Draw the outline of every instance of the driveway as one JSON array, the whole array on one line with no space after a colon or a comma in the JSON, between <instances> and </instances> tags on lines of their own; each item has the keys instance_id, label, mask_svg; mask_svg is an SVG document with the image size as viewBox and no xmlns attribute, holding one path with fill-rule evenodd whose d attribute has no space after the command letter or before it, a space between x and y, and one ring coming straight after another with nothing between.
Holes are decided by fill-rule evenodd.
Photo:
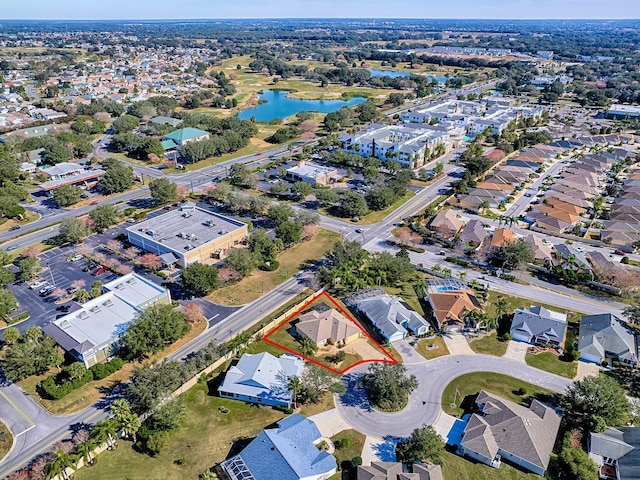
<instances>
[{"instance_id":1,"label":"driveway","mask_svg":"<svg viewBox=\"0 0 640 480\"><path fill-rule=\"evenodd\" d=\"M410 344L408 340L404 339L396 341L391 344L402 357L404 365L415 364L420 364L425 362L425 358L417 352L415 348Z\"/></svg>"},{"instance_id":2,"label":"driveway","mask_svg":"<svg viewBox=\"0 0 640 480\"><path fill-rule=\"evenodd\" d=\"M344 376L348 384L348 392L337 400L336 407L343 419L355 429L367 435L382 437L388 436L406 437L418 426L425 424L436 424L442 414L441 401L445 387L455 378L461 375L474 372L493 372L512 376L533 384L558 392L563 392L571 384L571 380L533 368L508 358L477 354L472 355L452 355L438 358L421 364L407 365L408 373L415 375L419 381L419 386L410 397L408 405L403 411L395 413L385 413L374 410L370 405L360 385L360 374L356 373ZM366 368L358 370L360 373L365 372Z\"/></svg>"},{"instance_id":3,"label":"driveway","mask_svg":"<svg viewBox=\"0 0 640 480\"><path fill-rule=\"evenodd\" d=\"M451 330L443 335L443 339L451 355L472 355L476 353L469 347L469 343L464 335L459 332L455 330Z\"/></svg>"},{"instance_id":4,"label":"driveway","mask_svg":"<svg viewBox=\"0 0 640 480\"><path fill-rule=\"evenodd\" d=\"M526 354L529 348L529 344L522 342L512 340L509 341L507 349L504 355L505 358L509 358L522 363L526 363Z\"/></svg>"}]
</instances>

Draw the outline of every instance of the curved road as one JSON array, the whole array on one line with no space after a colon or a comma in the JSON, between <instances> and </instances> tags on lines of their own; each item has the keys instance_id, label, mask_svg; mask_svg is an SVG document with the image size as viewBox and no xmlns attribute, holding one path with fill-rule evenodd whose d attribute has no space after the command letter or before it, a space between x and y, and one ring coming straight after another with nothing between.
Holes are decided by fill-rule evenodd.
<instances>
[{"instance_id":1,"label":"curved road","mask_svg":"<svg viewBox=\"0 0 640 480\"><path fill-rule=\"evenodd\" d=\"M336 408L343 419L355 429L365 434L380 437L391 436L408 437L414 429L424 424L435 424L442 412L441 401L446 386L456 377L473 372L488 372L504 374L558 392L563 392L573 381L507 358L479 354L446 356L416 364L405 365L409 374L413 374L418 378L419 386L410 396L408 405L404 410L394 413L384 413L371 408L362 389L358 384L359 374L347 375L349 384L348 392L336 402ZM366 369L360 369L361 374Z\"/></svg>"}]
</instances>

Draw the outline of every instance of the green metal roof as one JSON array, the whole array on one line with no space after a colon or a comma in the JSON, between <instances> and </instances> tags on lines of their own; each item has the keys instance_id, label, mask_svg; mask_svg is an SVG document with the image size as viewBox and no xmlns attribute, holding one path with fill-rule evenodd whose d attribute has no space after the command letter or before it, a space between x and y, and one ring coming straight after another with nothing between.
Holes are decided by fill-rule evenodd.
<instances>
[{"instance_id":1,"label":"green metal roof","mask_svg":"<svg viewBox=\"0 0 640 480\"><path fill-rule=\"evenodd\" d=\"M209 132L195 128L189 127L177 130L168 134L164 136L164 140L174 140L177 144L181 144L185 141L200 137L204 135L209 135Z\"/></svg>"},{"instance_id":2,"label":"green metal roof","mask_svg":"<svg viewBox=\"0 0 640 480\"><path fill-rule=\"evenodd\" d=\"M162 146L165 151L175 148L178 146L176 142L173 140L163 140L161 143Z\"/></svg>"}]
</instances>

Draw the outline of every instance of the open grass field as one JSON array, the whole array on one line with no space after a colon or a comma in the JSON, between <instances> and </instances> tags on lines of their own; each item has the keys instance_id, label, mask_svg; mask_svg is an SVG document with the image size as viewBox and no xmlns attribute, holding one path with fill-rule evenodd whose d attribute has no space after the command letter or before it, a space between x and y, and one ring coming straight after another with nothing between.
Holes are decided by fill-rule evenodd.
<instances>
[{"instance_id":1,"label":"open grass field","mask_svg":"<svg viewBox=\"0 0 640 480\"><path fill-rule=\"evenodd\" d=\"M444 480L494 480L498 479L503 480L539 480L541 477L531 473L526 473L511 466L503 462L497 470L493 468L466 458L461 457L449 452L445 452L442 458L442 469Z\"/></svg>"},{"instance_id":2,"label":"open grass field","mask_svg":"<svg viewBox=\"0 0 640 480\"><path fill-rule=\"evenodd\" d=\"M348 429L341 432L332 437L331 439L334 443L339 440L348 442L347 446L335 450L334 455L339 466L344 462L350 462L355 457L361 457L366 436L357 431L352 429ZM336 474L329 478L329 480L341 480L343 477L342 472L338 471Z\"/></svg>"},{"instance_id":3,"label":"open grass field","mask_svg":"<svg viewBox=\"0 0 640 480\"><path fill-rule=\"evenodd\" d=\"M478 372L459 376L451 381L444 391L442 399L442 408L446 413L460 418L472 405L470 399L483 390L520 404L528 406L535 395L549 395L554 393L543 388L506 375L488 372ZM516 393L522 387L526 392L523 396Z\"/></svg>"},{"instance_id":4,"label":"open grass field","mask_svg":"<svg viewBox=\"0 0 640 480\"><path fill-rule=\"evenodd\" d=\"M448 349L442 337L438 335L434 336L435 337L422 339L418 343L417 352L428 360L440 357L440 356L449 355Z\"/></svg>"},{"instance_id":5,"label":"open grass field","mask_svg":"<svg viewBox=\"0 0 640 480\"><path fill-rule=\"evenodd\" d=\"M507 342L503 342L497 339L497 334L494 332L480 339L469 342L469 345L474 352L482 354L486 354L498 356L503 356L506 352L508 344Z\"/></svg>"},{"instance_id":6,"label":"open grass field","mask_svg":"<svg viewBox=\"0 0 640 480\"><path fill-rule=\"evenodd\" d=\"M269 407L252 405L243 402L220 398L211 394L207 385L198 384L185 394L187 412L185 424L171 433L166 447L154 458L134 450L130 442L120 440L117 450L99 455L96 466L79 470L75 475L76 480L172 480L195 479L203 472L217 463L226 459L235 442L255 437L266 427L287 416ZM182 458L186 459L185 465L177 465L175 461ZM219 407L224 407L230 411L226 414L220 413Z\"/></svg>"},{"instance_id":7,"label":"open grass field","mask_svg":"<svg viewBox=\"0 0 640 480\"><path fill-rule=\"evenodd\" d=\"M213 292L208 298L213 302L225 305L242 305L250 302L260 297L263 292L268 292L297 273L304 265L322 258L333 246L341 236L337 233L322 229L319 229L310 241L297 245L285 251L278 256L280 266L277 271L269 272L257 270L247 277L235 284L227 286Z\"/></svg>"},{"instance_id":8,"label":"open grass field","mask_svg":"<svg viewBox=\"0 0 640 480\"><path fill-rule=\"evenodd\" d=\"M206 326L206 322L201 322L193 326L189 333L184 337L142 363L126 363L121 370L102 380L90 382L75 390L59 400L51 400L40 397L37 388L37 384L50 374L57 371L52 368L48 374L29 377L22 381L18 382L21 387L45 408L50 412L56 415L66 415L74 413L95 403L109 390L117 385L128 381L135 367L144 364L152 363L160 360L181 347L202 333Z\"/></svg>"},{"instance_id":9,"label":"open grass field","mask_svg":"<svg viewBox=\"0 0 640 480\"><path fill-rule=\"evenodd\" d=\"M6 425L0 421L0 460L4 458L7 454L11 448L13 443L13 437L11 433Z\"/></svg>"},{"instance_id":10,"label":"open grass field","mask_svg":"<svg viewBox=\"0 0 640 480\"><path fill-rule=\"evenodd\" d=\"M564 361L552 353L547 352L537 354L527 353L525 359L527 364L533 367L572 379L576 376L578 363L574 361L570 362Z\"/></svg>"}]
</instances>

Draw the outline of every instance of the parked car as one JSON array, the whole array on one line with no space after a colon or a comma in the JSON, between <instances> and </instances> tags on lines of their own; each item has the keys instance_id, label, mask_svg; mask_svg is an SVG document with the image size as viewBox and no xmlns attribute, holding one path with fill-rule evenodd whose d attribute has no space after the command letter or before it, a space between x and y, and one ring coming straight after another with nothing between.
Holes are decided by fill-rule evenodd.
<instances>
[{"instance_id":1,"label":"parked car","mask_svg":"<svg viewBox=\"0 0 640 480\"><path fill-rule=\"evenodd\" d=\"M77 287L71 287L67 289L67 293L71 295L72 294L74 294L79 291L79 288Z\"/></svg>"},{"instance_id":2,"label":"parked car","mask_svg":"<svg viewBox=\"0 0 640 480\"><path fill-rule=\"evenodd\" d=\"M47 284L40 289L38 293L41 295L45 295L52 290L56 287L54 287L45 282Z\"/></svg>"},{"instance_id":3,"label":"parked car","mask_svg":"<svg viewBox=\"0 0 640 480\"><path fill-rule=\"evenodd\" d=\"M127 218L127 223L136 223L136 219L134 218L129 218L128 220Z\"/></svg>"},{"instance_id":4,"label":"parked car","mask_svg":"<svg viewBox=\"0 0 640 480\"><path fill-rule=\"evenodd\" d=\"M75 255L69 257L67 261L74 262L78 261L84 258L83 255L79 254L75 254Z\"/></svg>"},{"instance_id":5,"label":"parked car","mask_svg":"<svg viewBox=\"0 0 640 480\"><path fill-rule=\"evenodd\" d=\"M97 276L104 274L106 271L107 273L107 268L103 266L101 266L95 270L92 274L92 275Z\"/></svg>"},{"instance_id":6,"label":"parked car","mask_svg":"<svg viewBox=\"0 0 640 480\"><path fill-rule=\"evenodd\" d=\"M61 305L56 308L56 310L61 312L64 313L68 313L71 307L71 305Z\"/></svg>"},{"instance_id":7,"label":"parked car","mask_svg":"<svg viewBox=\"0 0 640 480\"><path fill-rule=\"evenodd\" d=\"M579 253L584 254L586 251L587 250L583 247L576 247L575 251L576 250Z\"/></svg>"},{"instance_id":8,"label":"parked car","mask_svg":"<svg viewBox=\"0 0 640 480\"><path fill-rule=\"evenodd\" d=\"M6 251L11 251L15 250L19 248L19 245L12 245L8 247L7 246Z\"/></svg>"},{"instance_id":9,"label":"parked car","mask_svg":"<svg viewBox=\"0 0 640 480\"><path fill-rule=\"evenodd\" d=\"M41 280L39 280L29 285L29 289L34 290L39 288L42 287L48 283L48 282Z\"/></svg>"},{"instance_id":10,"label":"parked car","mask_svg":"<svg viewBox=\"0 0 640 480\"><path fill-rule=\"evenodd\" d=\"M613 252L617 255L625 256L626 254L627 253L619 249L617 249Z\"/></svg>"},{"instance_id":11,"label":"parked car","mask_svg":"<svg viewBox=\"0 0 640 480\"><path fill-rule=\"evenodd\" d=\"M14 231L19 229L22 227L19 225L15 225L13 226L8 230L10 231Z\"/></svg>"}]
</instances>

